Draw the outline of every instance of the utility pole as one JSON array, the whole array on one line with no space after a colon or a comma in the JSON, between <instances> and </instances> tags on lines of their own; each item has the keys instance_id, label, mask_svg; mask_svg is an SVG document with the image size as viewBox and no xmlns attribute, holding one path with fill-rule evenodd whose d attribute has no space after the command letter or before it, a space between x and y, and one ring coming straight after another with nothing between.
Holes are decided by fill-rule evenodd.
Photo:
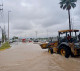
<instances>
[{"instance_id":1,"label":"utility pole","mask_svg":"<svg viewBox=\"0 0 80 71\"><path fill-rule=\"evenodd\" d=\"M37 33L39 32L35 31L36 35L36 40L37 38Z\"/></svg>"},{"instance_id":2,"label":"utility pole","mask_svg":"<svg viewBox=\"0 0 80 71\"><path fill-rule=\"evenodd\" d=\"M4 24L4 42L5 44L6 37L5 26Z\"/></svg>"},{"instance_id":3,"label":"utility pole","mask_svg":"<svg viewBox=\"0 0 80 71\"><path fill-rule=\"evenodd\" d=\"M9 13L12 11L8 11L8 43L9 41Z\"/></svg>"},{"instance_id":4,"label":"utility pole","mask_svg":"<svg viewBox=\"0 0 80 71\"><path fill-rule=\"evenodd\" d=\"M3 11L3 4L0 4L0 12ZM2 36L3 34L3 29L1 27L0 25L0 27L2 32ZM2 37L2 43L3 41L3 35Z\"/></svg>"},{"instance_id":5,"label":"utility pole","mask_svg":"<svg viewBox=\"0 0 80 71\"><path fill-rule=\"evenodd\" d=\"M47 39L48 37L48 29L47 31Z\"/></svg>"},{"instance_id":6,"label":"utility pole","mask_svg":"<svg viewBox=\"0 0 80 71\"><path fill-rule=\"evenodd\" d=\"M3 34L4 31L1 27L0 25L0 27L2 32L2 44L4 41L4 32Z\"/></svg>"},{"instance_id":7,"label":"utility pole","mask_svg":"<svg viewBox=\"0 0 80 71\"><path fill-rule=\"evenodd\" d=\"M49 40L48 35L48 29L47 32L47 42Z\"/></svg>"}]
</instances>

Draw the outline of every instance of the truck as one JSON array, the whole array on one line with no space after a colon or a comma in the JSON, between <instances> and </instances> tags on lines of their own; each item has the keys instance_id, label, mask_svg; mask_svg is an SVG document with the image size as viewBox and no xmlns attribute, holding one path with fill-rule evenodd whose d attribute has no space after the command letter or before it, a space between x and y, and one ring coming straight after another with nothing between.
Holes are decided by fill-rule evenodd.
<instances>
[{"instance_id":1,"label":"truck","mask_svg":"<svg viewBox=\"0 0 80 71\"><path fill-rule=\"evenodd\" d=\"M79 34L79 30L60 30L62 31L58 31L58 36L57 41L55 41L51 43L48 43L44 44L46 43L40 44L40 45L42 49L48 49L48 52L52 54L55 53L60 54L65 57L68 58L70 56L74 57L75 56L80 55L80 40L78 39L78 35L76 34Z\"/></svg>"}]
</instances>

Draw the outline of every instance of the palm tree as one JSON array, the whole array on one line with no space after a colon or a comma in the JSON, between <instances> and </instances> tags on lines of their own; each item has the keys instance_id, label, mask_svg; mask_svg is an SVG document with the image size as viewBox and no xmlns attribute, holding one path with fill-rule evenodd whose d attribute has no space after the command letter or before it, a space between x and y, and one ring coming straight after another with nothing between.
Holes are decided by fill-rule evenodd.
<instances>
[{"instance_id":1,"label":"palm tree","mask_svg":"<svg viewBox=\"0 0 80 71\"><path fill-rule=\"evenodd\" d=\"M70 18L70 10L71 8L75 8L76 6L75 2L77 2L77 0L61 0L60 5L60 9L61 7L64 11L64 9L68 10L69 22L69 28L71 31L71 27Z\"/></svg>"}]
</instances>

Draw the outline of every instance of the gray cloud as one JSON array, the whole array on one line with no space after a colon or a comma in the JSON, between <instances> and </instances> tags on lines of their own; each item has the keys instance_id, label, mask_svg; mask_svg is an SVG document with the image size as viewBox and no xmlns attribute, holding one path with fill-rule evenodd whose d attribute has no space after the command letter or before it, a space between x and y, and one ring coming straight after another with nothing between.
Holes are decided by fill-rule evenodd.
<instances>
[{"instance_id":1,"label":"gray cloud","mask_svg":"<svg viewBox=\"0 0 80 71\"><path fill-rule=\"evenodd\" d=\"M37 35L40 37L44 36L45 38L46 36L46 30L49 30L49 34L54 32L57 36L57 31L60 30L64 29L68 29L68 12L65 10L60 9L60 5L59 4L60 0L55 0L57 1L49 0L51 1L47 0L5 0L5 1L3 0L4 4L4 16L6 29L7 31L7 19L8 15L7 14L9 10L11 10L10 17L10 35L13 36L17 34L17 35L21 33L23 37L25 35L33 37L35 37L35 31L41 32ZM75 24L76 22L80 23L79 19L80 17L80 9L79 11L80 5L79 6L80 2L79 0L78 0L77 5L77 7L76 8L71 10L71 18L75 18L74 19L73 23L74 22L73 26L74 24L74 28L79 29L80 29L80 25L78 23L76 27L75 28ZM1 19L3 17L0 17L0 25L2 26L3 25L2 21L3 22ZM49 35L52 36L56 36L53 34ZM26 34L25 33L26 31ZM42 34L43 33L45 34Z\"/></svg>"}]
</instances>

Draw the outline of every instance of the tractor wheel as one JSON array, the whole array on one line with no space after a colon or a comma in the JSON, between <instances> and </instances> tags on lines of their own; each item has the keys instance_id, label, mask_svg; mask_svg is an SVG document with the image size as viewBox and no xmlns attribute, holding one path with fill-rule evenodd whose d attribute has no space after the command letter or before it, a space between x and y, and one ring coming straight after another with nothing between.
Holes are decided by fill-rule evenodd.
<instances>
[{"instance_id":1,"label":"tractor wheel","mask_svg":"<svg viewBox=\"0 0 80 71\"><path fill-rule=\"evenodd\" d=\"M53 49L52 48L48 48L48 52L51 54L53 54Z\"/></svg>"},{"instance_id":2,"label":"tractor wheel","mask_svg":"<svg viewBox=\"0 0 80 71\"><path fill-rule=\"evenodd\" d=\"M70 47L64 47L64 46L60 48L60 53L61 55L66 57L67 58L70 56L71 52L69 48Z\"/></svg>"}]
</instances>

